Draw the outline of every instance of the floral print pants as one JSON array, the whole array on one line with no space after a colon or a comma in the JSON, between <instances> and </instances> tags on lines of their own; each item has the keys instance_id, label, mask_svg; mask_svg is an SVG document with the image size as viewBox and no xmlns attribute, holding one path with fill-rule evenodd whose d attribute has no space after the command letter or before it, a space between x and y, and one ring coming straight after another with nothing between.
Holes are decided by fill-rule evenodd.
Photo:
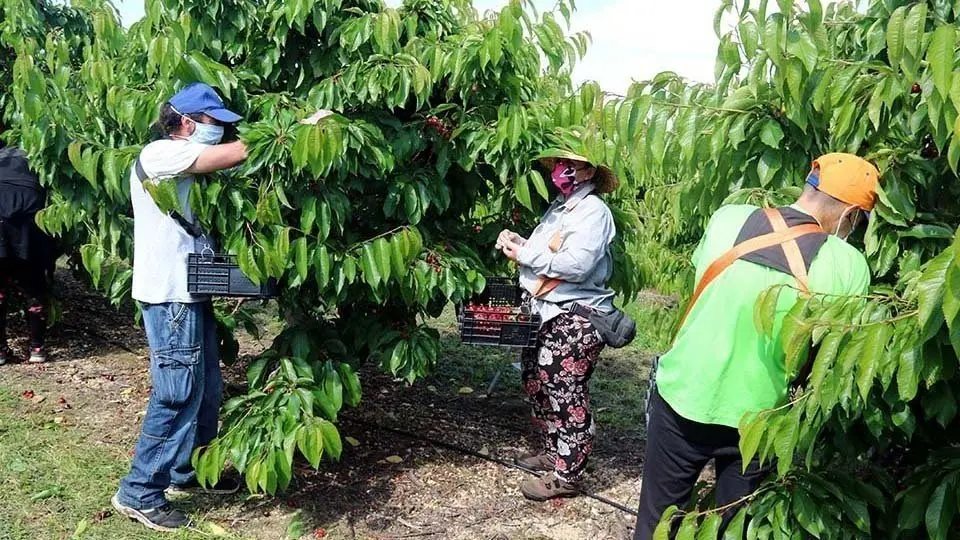
<instances>
[{"instance_id":1,"label":"floral print pants","mask_svg":"<svg viewBox=\"0 0 960 540\"><path fill-rule=\"evenodd\" d=\"M590 409L588 383L604 345L599 335L588 319L567 312L545 323L540 332L538 349L527 349L523 354L522 375L525 391L531 398L534 422L544 433L546 454L555 461L555 470L558 477L569 482L576 482L580 480L593 447L596 427Z\"/></svg>"}]
</instances>

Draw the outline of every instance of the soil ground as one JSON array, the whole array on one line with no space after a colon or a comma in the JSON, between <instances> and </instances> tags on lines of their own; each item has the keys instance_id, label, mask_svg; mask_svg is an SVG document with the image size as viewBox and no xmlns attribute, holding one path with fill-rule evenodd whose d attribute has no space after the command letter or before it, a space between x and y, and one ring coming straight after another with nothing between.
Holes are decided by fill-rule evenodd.
<instances>
[{"instance_id":1,"label":"soil ground","mask_svg":"<svg viewBox=\"0 0 960 540\"><path fill-rule=\"evenodd\" d=\"M435 374L410 387L370 368L361 372L365 398L359 408L343 411L340 432L358 444L346 444L340 463L323 463L318 471L302 462L289 491L277 497L244 494L228 497L197 496L176 501L201 523L200 530L171 536L184 539L217 537L271 539L298 538L363 539L624 539L631 534L634 516L586 496L546 505L526 501L517 490L526 473L450 449L450 445L509 461L514 455L534 448L538 439L527 415L513 353L463 346L457 342L453 318L449 315L435 321L444 334L443 356ZM49 338L52 361L45 365L11 364L0 367L0 540L53 539L146 539L160 536L113 513L108 501L127 469L150 391L146 343L129 310L116 310L62 274L64 318ZM600 429L586 487L591 492L635 509L642 469L644 393L651 354L637 347L605 353L591 387ZM245 336L241 352L248 359L266 345ZM242 384L243 361L226 372L228 383ZM15 315L11 317L11 337L23 335L24 327ZM489 396L487 386L502 367L500 382ZM644 335L638 342L648 347L663 340ZM667 308L660 304L650 308L650 317ZM22 337L10 344L24 347Z\"/></svg>"}]
</instances>

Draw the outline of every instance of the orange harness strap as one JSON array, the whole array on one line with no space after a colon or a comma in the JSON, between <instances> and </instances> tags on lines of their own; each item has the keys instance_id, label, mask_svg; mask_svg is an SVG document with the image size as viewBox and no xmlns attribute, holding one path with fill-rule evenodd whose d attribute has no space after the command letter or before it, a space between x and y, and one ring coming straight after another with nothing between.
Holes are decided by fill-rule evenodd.
<instances>
[{"instance_id":1,"label":"orange harness strap","mask_svg":"<svg viewBox=\"0 0 960 540\"><path fill-rule=\"evenodd\" d=\"M695 304L708 285L737 260L749 254L773 246L780 245L784 250L792 274L797 280L802 291L808 291L807 272L796 239L802 236L822 232L822 228L816 224L805 224L792 227L787 227L781 215L774 209L764 209L765 214L771 222L774 232L749 239L731 249L717 259L707 268L695 289L680 323L681 328Z\"/></svg>"}]
</instances>

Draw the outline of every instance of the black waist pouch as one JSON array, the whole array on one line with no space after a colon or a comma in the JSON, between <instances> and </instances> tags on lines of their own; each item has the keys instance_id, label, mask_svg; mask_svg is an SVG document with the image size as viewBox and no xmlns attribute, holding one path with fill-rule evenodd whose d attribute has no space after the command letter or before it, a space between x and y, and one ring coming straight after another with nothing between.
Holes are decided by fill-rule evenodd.
<instances>
[{"instance_id":1,"label":"black waist pouch","mask_svg":"<svg viewBox=\"0 0 960 540\"><path fill-rule=\"evenodd\" d=\"M618 349L630 344L636 337L636 322L621 310L616 308L607 314L577 303L571 306L569 311L574 314L589 319L594 328L599 334L606 345Z\"/></svg>"}]
</instances>

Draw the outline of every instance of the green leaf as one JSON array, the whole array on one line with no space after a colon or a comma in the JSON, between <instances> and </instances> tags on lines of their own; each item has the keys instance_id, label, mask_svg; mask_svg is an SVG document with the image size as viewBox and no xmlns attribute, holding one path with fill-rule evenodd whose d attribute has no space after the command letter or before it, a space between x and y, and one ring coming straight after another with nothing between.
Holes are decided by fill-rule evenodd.
<instances>
[{"instance_id":1,"label":"green leaf","mask_svg":"<svg viewBox=\"0 0 960 540\"><path fill-rule=\"evenodd\" d=\"M953 250L946 250L929 262L926 266L917 284L918 319L921 329L921 343L926 341L932 337L942 325L944 321L942 310L943 295L945 291L946 277L947 270L953 262Z\"/></svg>"},{"instance_id":2,"label":"green leaf","mask_svg":"<svg viewBox=\"0 0 960 540\"><path fill-rule=\"evenodd\" d=\"M757 171L762 187L768 187L776 174L781 169L780 152L767 149L761 156L757 164Z\"/></svg>"},{"instance_id":3,"label":"green leaf","mask_svg":"<svg viewBox=\"0 0 960 540\"><path fill-rule=\"evenodd\" d=\"M672 505L665 510L661 516L658 524L655 529L653 536L653 540L669 540L674 516L678 513L679 510L677 506Z\"/></svg>"},{"instance_id":4,"label":"green leaf","mask_svg":"<svg viewBox=\"0 0 960 540\"><path fill-rule=\"evenodd\" d=\"M315 280L320 291L324 291L330 282L332 260L329 254L326 246L321 246L315 250L314 256Z\"/></svg>"},{"instance_id":5,"label":"green leaf","mask_svg":"<svg viewBox=\"0 0 960 540\"><path fill-rule=\"evenodd\" d=\"M901 238L911 238L926 239L930 238L945 239L952 239L954 236L954 231L947 227L939 225L923 224L913 225L910 229L898 233Z\"/></svg>"},{"instance_id":6,"label":"green leaf","mask_svg":"<svg viewBox=\"0 0 960 540\"><path fill-rule=\"evenodd\" d=\"M758 331L763 335L769 336L772 335L774 322L776 319L776 309L779 297L783 287L781 286L773 286L765 290L759 295L755 304L754 313L754 324Z\"/></svg>"},{"instance_id":7,"label":"green leaf","mask_svg":"<svg viewBox=\"0 0 960 540\"><path fill-rule=\"evenodd\" d=\"M319 429L321 433L323 442L324 450L335 460L339 460L342 452L342 442L337 428L331 423L324 420L320 420Z\"/></svg>"},{"instance_id":8,"label":"green leaf","mask_svg":"<svg viewBox=\"0 0 960 540\"><path fill-rule=\"evenodd\" d=\"M876 85L868 106L868 115L875 129L879 129L881 120L882 109L886 90L887 79L884 79Z\"/></svg>"},{"instance_id":9,"label":"green leaf","mask_svg":"<svg viewBox=\"0 0 960 540\"><path fill-rule=\"evenodd\" d=\"M887 24L886 40L887 46L887 54L891 65L896 66L900 65L904 50L904 27L906 16L907 6L901 6L892 13Z\"/></svg>"},{"instance_id":10,"label":"green leaf","mask_svg":"<svg viewBox=\"0 0 960 540\"><path fill-rule=\"evenodd\" d=\"M925 520L926 528L932 540L944 540L955 536L951 535L953 518L957 510L956 499L956 478L955 473L942 481L934 491L925 513Z\"/></svg>"},{"instance_id":11,"label":"green leaf","mask_svg":"<svg viewBox=\"0 0 960 540\"><path fill-rule=\"evenodd\" d=\"M308 235L312 233L317 217L317 201L316 197L310 196L305 198L301 210L301 229L303 233Z\"/></svg>"},{"instance_id":12,"label":"green leaf","mask_svg":"<svg viewBox=\"0 0 960 540\"><path fill-rule=\"evenodd\" d=\"M304 237L300 237L293 242L293 246L295 265L298 277L300 278L301 282L306 280L309 272L309 259L307 239Z\"/></svg>"},{"instance_id":13,"label":"green leaf","mask_svg":"<svg viewBox=\"0 0 960 540\"><path fill-rule=\"evenodd\" d=\"M759 41L759 33L756 24L750 20L743 20L738 26L738 30L740 41L744 48L748 60L752 59L756 54Z\"/></svg>"},{"instance_id":14,"label":"green leaf","mask_svg":"<svg viewBox=\"0 0 960 540\"><path fill-rule=\"evenodd\" d=\"M532 211L533 211L533 207L527 176L523 175L518 175L515 180L515 188L516 198L523 206Z\"/></svg>"},{"instance_id":15,"label":"green leaf","mask_svg":"<svg viewBox=\"0 0 960 540\"><path fill-rule=\"evenodd\" d=\"M177 187L177 182L174 180L163 180L156 182L149 180L144 182L143 186L153 199L161 211L167 214L182 210L182 206L178 196Z\"/></svg>"},{"instance_id":16,"label":"green leaf","mask_svg":"<svg viewBox=\"0 0 960 540\"><path fill-rule=\"evenodd\" d=\"M816 67L818 59L818 52L817 48L809 34L802 30L795 30L788 33L787 51L801 60L808 73L812 73ZM802 96L796 95L798 99Z\"/></svg>"},{"instance_id":17,"label":"green leaf","mask_svg":"<svg viewBox=\"0 0 960 540\"><path fill-rule=\"evenodd\" d=\"M371 287L375 288L381 283L382 279L381 271L378 265L378 257L372 244L368 243L363 245L360 261L360 265L364 279Z\"/></svg>"},{"instance_id":18,"label":"green leaf","mask_svg":"<svg viewBox=\"0 0 960 540\"><path fill-rule=\"evenodd\" d=\"M306 425L302 425L299 429L297 435L297 446L301 453L315 469L319 468L320 462L324 449L324 441L322 432L318 426Z\"/></svg>"},{"instance_id":19,"label":"green leaf","mask_svg":"<svg viewBox=\"0 0 960 540\"><path fill-rule=\"evenodd\" d=\"M741 420L739 430L741 437L739 443L740 452L743 457L744 472L756 454L767 424L767 415L762 413L753 416L747 415Z\"/></svg>"},{"instance_id":20,"label":"green leaf","mask_svg":"<svg viewBox=\"0 0 960 540\"><path fill-rule=\"evenodd\" d=\"M542 175L535 171L531 171L528 176L531 184L533 184L536 191L544 201L550 201L550 193Z\"/></svg>"},{"instance_id":21,"label":"green leaf","mask_svg":"<svg viewBox=\"0 0 960 540\"><path fill-rule=\"evenodd\" d=\"M373 242L373 245L376 257L376 265L380 272L383 282L389 281L392 274L391 251L390 243L384 238L379 238Z\"/></svg>"},{"instance_id":22,"label":"green leaf","mask_svg":"<svg viewBox=\"0 0 960 540\"><path fill-rule=\"evenodd\" d=\"M956 32L953 26L946 24L936 27L926 55L926 59L932 69L935 86L940 94L945 99L949 98L952 83L954 60L954 53L956 41Z\"/></svg>"},{"instance_id":23,"label":"green leaf","mask_svg":"<svg viewBox=\"0 0 960 540\"><path fill-rule=\"evenodd\" d=\"M784 135L783 131L779 123L774 120L767 120L764 124L761 130L760 137L762 142L774 150L779 150L781 141Z\"/></svg>"},{"instance_id":24,"label":"green leaf","mask_svg":"<svg viewBox=\"0 0 960 540\"><path fill-rule=\"evenodd\" d=\"M404 244L406 236L405 231L401 231L400 233L393 235L389 242L390 246L390 256L393 275L399 279L406 274L408 257L405 252L407 248Z\"/></svg>"},{"instance_id":25,"label":"green leaf","mask_svg":"<svg viewBox=\"0 0 960 540\"><path fill-rule=\"evenodd\" d=\"M766 21L763 34L763 47L775 65L779 65L783 57L782 43L781 38L782 32L783 18L782 14L772 14Z\"/></svg>"},{"instance_id":26,"label":"green leaf","mask_svg":"<svg viewBox=\"0 0 960 540\"><path fill-rule=\"evenodd\" d=\"M677 533L676 540L695 540L698 516L695 512L690 512L684 516Z\"/></svg>"},{"instance_id":27,"label":"green leaf","mask_svg":"<svg viewBox=\"0 0 960 540\"><path fill-rule=\"evenodd\" d=\"M744 536L744 532L743 529L748 511L747 507L744 507L739 510L735 516L730 522L723 536L723 540L742 540Z\"/></svg>"},{"instance_id":28,"label":"green leaf","mask_svg":"<svg viewBox=\"0 0 960 540\"><path fill-rule=\"evenodd\" d=\"M911 54L913 58L918 58L922 45L927 14L927 5L924 3L918 3L913 6L907 14L904 24L904 32L903 37L905 50Z\"/></svg>"},{"instance_id":29,"label":"green leaf","mask_svg":"<svg viewBox=\"0 0 960 540\"><path fill-rule=\"evenodd\" d=\"M317 229L317 238L318 242L323 242L328 239L333 221L331 214L331 205L324 201L318 203L317 210L318 210Z\"/></svg>"},{"instance_id":30,"label":"green leaf","mask_svg":"<svg viewBox=\"0 0 960 540\"><path fill-rule=\"evenodd\" d=\"M920 360L917 349L913 347L905 347L900 356L897 374L898 393L901 400L907 402L913 400L917 393L919 381L920 366L917 365Z\"/></svg>"},{"instance_id":31,"label":"green leaf","mask_svg":"<svg viewBox=\"0 0 960 540\"><path fill-rule=\"evenodd\" d=\"M777 459L777 466L778 474L782 479L791 469L793 464L795 449L797 445L799 437L801 406L795 405L792 409L789 414L785 415L779 423L774 444L774 448Z\"/></svg>"},{"instance_id":32,"label":"green leaf","mask_svg":"<svg viewBox=\"0 0 960 540\"><path fill-rule=\"evenodd\" d=\"M718 513L714 513L706 517L700 527L695 540L716 540L718 537L720 527L722 523L722 516Z\"/></svg>"},{"instance_id":33,"label":"green leaf","mask_svg":"<svg viewBox=\"0 0 960 540\"><path fill-rule=\"evenodd\" d=\"M870 327L857 363L857 384L861 397L866 400L878 371L879 364L883 361L885 347L893 332L892 326L882 323Z\"/></svg>"}]
</instances>

